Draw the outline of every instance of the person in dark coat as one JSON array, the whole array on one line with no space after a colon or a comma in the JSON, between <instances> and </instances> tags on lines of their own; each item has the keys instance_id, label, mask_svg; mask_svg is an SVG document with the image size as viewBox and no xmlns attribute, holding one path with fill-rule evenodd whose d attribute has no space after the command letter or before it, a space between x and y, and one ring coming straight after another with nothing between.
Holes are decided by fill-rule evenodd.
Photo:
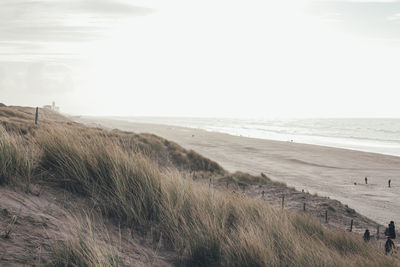
<instances>
[{"instance_id":1,"label":"person in dark coat","mask_svg":"<svg viewBox=\"0 0 400 267\"><path fill-rule=\"evenodd\" d=\"M389 232L388 230L390 238L394 239L396 238L396 234L395 229L394 221L391 221L389 225Z\"/></svg>"},{"instance_id":2,"label":"person in dark coat","mask_svg":"<svg viewBox=\"0 0 400 267\"><path fill-rule=\"evenodd\" d=\"M393 242L391 238L387 238L387 240L385 244L385 253L386 255L392 252L395 248L394 242Z\"/></svg>"},{"instance_id":3,"label":"person in dark coat","mask_svg":"<svg viewBox=\"0 0 400 267\"><path fill-rule=\"evenodd\" d=\"M385 235L387 238L394 239L396 238L395 226L393 221L391 221L388 225L388 226L385 230Z\"/></svg>"},{"instance_id":4,"label":"person in dark coat","mask_svg":"<svg viewBox=\"0 0 400 267\"><path fill-rule=\"evenodd\" d=\"M365 234L364 232L363 238L365 242L369 242L370 240L370 233L368 229L366 229Z\"/></svg>"}]
</instances>

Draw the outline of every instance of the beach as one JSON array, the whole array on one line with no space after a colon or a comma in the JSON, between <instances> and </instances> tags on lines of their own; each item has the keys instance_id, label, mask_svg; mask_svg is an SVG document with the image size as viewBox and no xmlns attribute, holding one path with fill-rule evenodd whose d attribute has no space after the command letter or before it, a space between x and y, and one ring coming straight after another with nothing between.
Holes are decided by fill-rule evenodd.
<instances>
[{"instance_id":1,"label":"beach","mask_svg":"<svg viewBox=\"0 0 400 267\"><path fill-rule=\"evenodd\" d=\"M250 138L183 127L131 122L98 117L77 117L73 120L92 126L129 131L140 133L152 133L173 141L188 149L192 149L205 156L219 163L222 167L231 172L240 171L258 175L262 172L274 180L283 182L300 190L336 199L377 222L386 225L392 220L400 223L400 203L396 201L400 194L400 157L336 148L290 142ZM391 188L387 187L389 178L392 182ZM363 179L368 176L368 185Z\"/></svg>"}]
</instances>

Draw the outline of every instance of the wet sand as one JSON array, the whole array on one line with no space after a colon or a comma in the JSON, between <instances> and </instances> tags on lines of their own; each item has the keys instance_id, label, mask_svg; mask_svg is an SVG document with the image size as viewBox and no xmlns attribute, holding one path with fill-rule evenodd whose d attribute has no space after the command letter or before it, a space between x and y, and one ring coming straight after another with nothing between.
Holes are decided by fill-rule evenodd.
<instances>
[{"instance_id":1,"label":"wet sand","mask_svg":"<svg viewBox=\"0 0 400 267\"><path fill-rule=\"evenodd\" d=\"M74 120L79 122L94 126L98 125L106 128L113 128L140 133L152 133L173 141L188 149L192 149L217 162L229 172L242 171L257 175L263 172L274 180L281 181L297 189L303 190L336 199L353 208L358 212L386 226L390 220L400 223L400 165L400 157L313 145L241 137L195 129L172 126L139 123L92 117L82 117ZM392 179L392 187L388 188L388 179ZM364 176L368 176L368 183L366 186Z\"/></svg>"}]
</instances>

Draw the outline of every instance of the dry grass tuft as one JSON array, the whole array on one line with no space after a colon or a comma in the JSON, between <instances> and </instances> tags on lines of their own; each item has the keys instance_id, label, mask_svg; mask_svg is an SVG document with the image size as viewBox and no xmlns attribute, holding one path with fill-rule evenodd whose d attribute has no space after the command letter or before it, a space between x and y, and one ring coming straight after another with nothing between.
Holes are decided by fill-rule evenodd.
<instances>
[{"instance_id":1,"label":"dry grass tuft","mask_svg":"<svg viewBox=\"0 0 400 267\"><path fill-rule=\"evenodd\" d=\"M251 185L263 185L272 184L279 185L283 187L287 187L286 184L280 182L274 181L273 181L265 175L263 174L259 176L249 175L251 174L240 172L236 172L232 174L228 174L220 178L218 178L218 181L222 183L234 184L244 188Z\"/></svg>"},{"instance_id":2,"label":"dry grass tuft","mask_svg":"<svg viewBox=\"0 0 400 267\"><path fill-rule=\"evenodd\" d=\"M26 182L28 182L32 176L35 166L35 154L32 148L33 144L31 145L25 144L23 140L20 136L16 135L13 136L7 133L4 128L0 126L0 185L5 184L9 184L15 181L15 182L22 179Z\"/></svg>"},{"instance_id":3,"label":"dry grass tuft","mask_svg":"<svg viewBox=\"0 0 400 267\"><path fill-rule=\"evenodd\" d=\"M17 216L15 215L13 215L10 222L9 223L6 228L4 233L3 237L7 239L11 238L11 235L15 228L15 224L17 221Z\"/></svg>"},{"instance_id":4,"label":"dry grass tuft","mask_svg":"<svg viewBox=\"0 0 400 267\"><path fill-rule=\"evenodd\" d=\"M105 226L97 227L92 223L92 220L87 214L84 218L80 218L69 216L69 220L71 229L67 240L58 243L53 250L53 260L47 265L50 266L59 267L72 266L93 267L126 266L123 262L116 247L118 247L107 233Z\"/></svg>"}]
</instances>

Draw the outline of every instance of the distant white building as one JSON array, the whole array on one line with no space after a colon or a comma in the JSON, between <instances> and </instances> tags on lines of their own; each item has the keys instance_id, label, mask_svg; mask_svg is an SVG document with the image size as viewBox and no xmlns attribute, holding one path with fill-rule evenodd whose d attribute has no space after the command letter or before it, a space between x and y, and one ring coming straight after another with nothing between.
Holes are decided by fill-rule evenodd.
<instances>
[{"instance_id":1,"label":"distant white building","mask_svg":"<svg viewBox=\"0 0 400 267\"><path fill-rule=\"evenodd\" d=\"M58 112L60 111L60 108L59 107L55 105L55 100L54 102L53 100L52 105L47 105L43 106L43 108L51 110Z\"/></svg>"}]
</instances>

